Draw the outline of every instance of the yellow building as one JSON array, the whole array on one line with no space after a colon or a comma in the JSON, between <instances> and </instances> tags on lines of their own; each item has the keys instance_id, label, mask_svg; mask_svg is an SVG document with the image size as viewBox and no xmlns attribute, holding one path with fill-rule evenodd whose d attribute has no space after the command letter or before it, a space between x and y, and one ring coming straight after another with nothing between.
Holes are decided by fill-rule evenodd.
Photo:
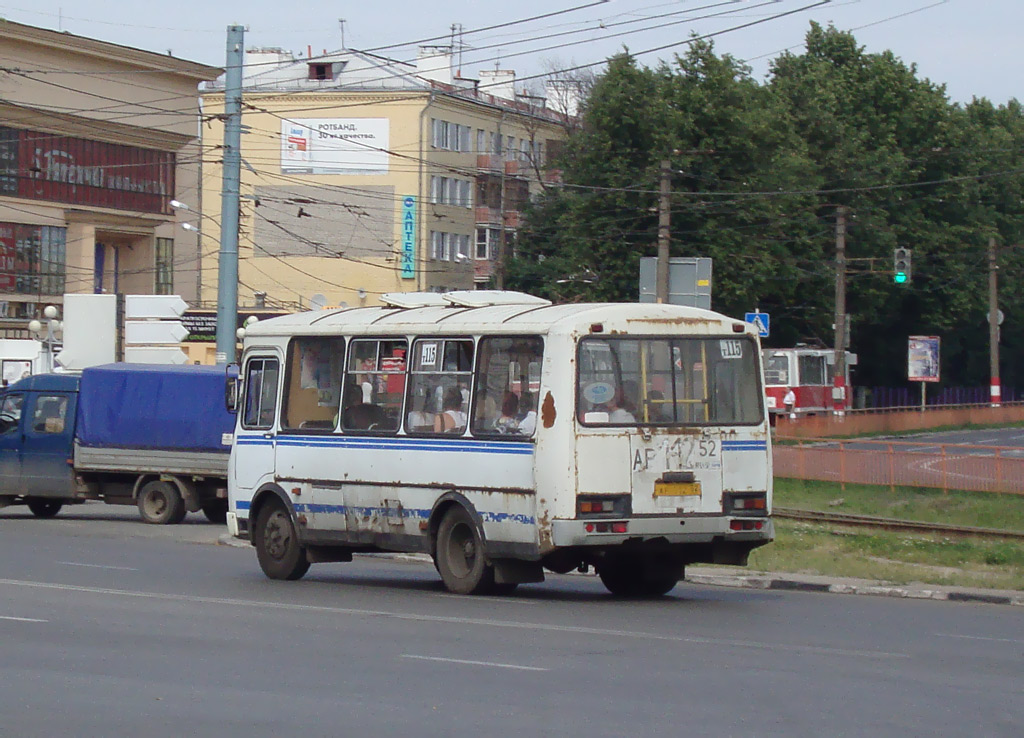
<instances>
[{"instance_id":1,"label":"yellow building","mask_svg":"<svg viewBox=\"0 0 1024 738\"><path fill-rule=\"evenodd\" d=\"M449 47L422 48L416 65L352 50L305 59L275 48L246 51L243 88L241 198L239 248L239 314L255 307L303 309L325 305L373 305L384 292L501 286L503 256L511 252L523 205L545 182L547 155L565 135L566 115L547 107L542 99L514 94L514 73L500 70L482 73L481 80L464 79L454 71ZM204 253L215 254L219 245L221 173L218 161L204 165L202 189ZM224 111L223 81L204 90L204 114L213 120ZM216 304L215 258L203 259L203 304ZM203 127L204 151L214 153L222 143L223 126L216 123Z\"/></svg>"},{"instance_id":2,"label":"yellow building","mask_svg":"<svg viewBox=\"0 0 1024 738\"><path fill-rule=\"evenodd\" d=\"M198 239L177 226L186 221L170 207L173 199L195 199L199 193L200 152L197 137L198 83L215 79L222 69L73 35L5 21L0 22L0 53L5 61L0 108L0 328L9 336L23 335L29 319L39 317L46 304L61 305L64 293L179 294L191 302L199 298L200 256Z\"/></svg>"}]
</instances>

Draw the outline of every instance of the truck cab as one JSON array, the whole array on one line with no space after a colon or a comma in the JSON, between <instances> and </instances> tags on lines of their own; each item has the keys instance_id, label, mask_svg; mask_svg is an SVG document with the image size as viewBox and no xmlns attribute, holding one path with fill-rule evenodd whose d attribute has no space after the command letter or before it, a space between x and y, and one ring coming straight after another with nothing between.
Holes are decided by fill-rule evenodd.
<instances>
[{"instance_id":1,"label":"truck cab","mask_svg":"<svg viewBox=\"0 0 1024 738\"><path fill-rule=\"evenodd\" d=\"M30 376L4 389L0 394L0 507L20 502L28 505L38 517L53 517L63 504L74 496L74 470L71 463L80 377L73 374L46 374Z\"/></svg>"}]
</instances>

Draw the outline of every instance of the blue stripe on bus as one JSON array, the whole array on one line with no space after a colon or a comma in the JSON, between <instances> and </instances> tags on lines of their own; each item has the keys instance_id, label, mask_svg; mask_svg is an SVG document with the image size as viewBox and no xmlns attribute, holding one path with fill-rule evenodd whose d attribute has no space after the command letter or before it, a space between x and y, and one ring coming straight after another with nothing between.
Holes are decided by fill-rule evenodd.
<instances>
[{"instance_id":1,"label":"blue stripe on bus","mask_svg":"<svg viewBox=\"0 0 1024 738\"><path fill-rule=\"evenodd\" d=\"M405 437L389 437L317 436L282 436L276 438L277 445L285 447L336 448L418 451L501 454L512 455L532 455L534 447L532 443L513 442L493 442L477 440L447 439L420 439ZM236 445L245 446L271 446L275 440L262 437L238 436L235 441Z\"/></svg>"}]
</instances>

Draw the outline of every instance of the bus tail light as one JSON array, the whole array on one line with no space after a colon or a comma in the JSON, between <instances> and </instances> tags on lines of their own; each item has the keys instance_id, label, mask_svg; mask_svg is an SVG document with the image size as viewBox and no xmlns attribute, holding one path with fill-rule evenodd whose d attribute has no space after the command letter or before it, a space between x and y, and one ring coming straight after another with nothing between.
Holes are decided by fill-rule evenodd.
<instances>
[{"instance_id":1,"label":"bus tail light","mask_svg":"<svg viewBox=\"0 0 1024 738\"><path fill-rule=\"evenodd\" d=\"M631 498L627 495L584 495L577 497L577 517L614 517L618 518L631 516Z\"/></svg>"},{"instance_id":2,"label":"bus tail light","mask_svg":"<svg viewBox=\"0 0 1024 738\"><path fill-rule=\"evenodd\" d=\"M763 515L767 514L767 492L726 492L723 496L723 512L726 514Z\"/></svg>"},{"instance_id":3,"label":"bus tail light","mask_svg":"<svg viewBox=\"0 0 1024 738\"><path fill-rule=\"evenodd\" d=\"M764 525L763 521L757 520L730 520L730 529L733 531L742 531L759 530L763 529Z\"/></svg>"},{"instance_id":4,"label":"bus tail light","mask_svg":"<svg viewBox=\"0 0 1024 738\"><path fill-rule=\"evenodd\" d=\"M609 532L614 533L628 533L628 522L623 521L617 522L594 522L588 523L583 527L587 533L605 533Z\"/></svg>"}]
</instances>

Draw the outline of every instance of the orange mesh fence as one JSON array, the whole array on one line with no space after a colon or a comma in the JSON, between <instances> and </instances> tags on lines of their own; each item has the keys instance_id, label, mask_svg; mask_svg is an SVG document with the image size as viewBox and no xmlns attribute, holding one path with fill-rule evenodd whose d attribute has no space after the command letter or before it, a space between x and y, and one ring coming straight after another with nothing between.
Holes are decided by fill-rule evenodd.
<instances>
[{"instance_id":1,"label":"orange mesh fence","mask_svg":"<svg viewBox=\"0 0 1024 738\"><path fill-rule=\"evenodd\" d=\"M843 441L824 439L804 439L792 444L773 446L775 476L779 477L833 482L878 485L919 487L1024 494L1024 448L880 441Z\"/></svg>"}]
</instances>

